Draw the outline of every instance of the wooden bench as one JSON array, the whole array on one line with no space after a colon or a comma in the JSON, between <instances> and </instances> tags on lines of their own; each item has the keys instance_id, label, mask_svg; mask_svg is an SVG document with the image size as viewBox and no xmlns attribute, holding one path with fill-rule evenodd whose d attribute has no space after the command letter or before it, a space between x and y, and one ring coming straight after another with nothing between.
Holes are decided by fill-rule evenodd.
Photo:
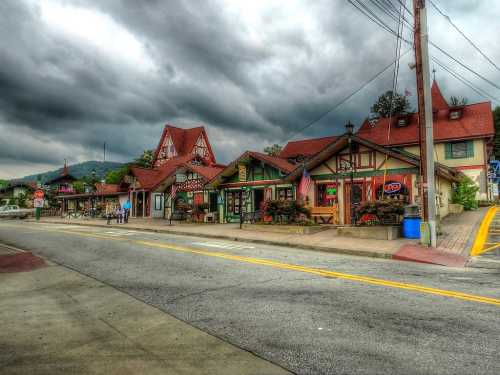
<instances>
[{"instance_id":1,"label":"wooden bench","mask_svg":"<svg viewBox=\"0 0 500 375\"><path fill-rule=\"evenodd\" d=\"M187 212L179 211L178 212L174 212L170 215L169 224L172 225L172 221L176 221L180 222L183 221L185 222L191 219L191 214Z\"/></svg>"},{"instance_id":2,"label":"wooden bench","mask_svg":"<svg viewBox=\"0 0 500 375\"><path fill-rule=\"evenodd\" d=\"M334 206L322 207L308 207L311 211L311 216L316 224L320 219L322 224L332 224L337 225L339 224L338 205L332 205Z\"/></svg>"}]
</instances>

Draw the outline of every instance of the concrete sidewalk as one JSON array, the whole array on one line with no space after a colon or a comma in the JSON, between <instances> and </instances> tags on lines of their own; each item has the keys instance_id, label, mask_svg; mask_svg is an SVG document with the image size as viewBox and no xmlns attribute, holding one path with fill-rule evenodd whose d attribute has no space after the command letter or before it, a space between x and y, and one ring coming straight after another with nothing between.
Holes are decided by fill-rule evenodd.
<instances>
[{"instance_id":1,"label":"concrete sidewalk","mask_svg":"<svg viewBox=\"0 0 500 375\"><path fill-rule=\"evenodd\" d=\"M14 374L118 374L204 374L223 375L246 374L250 375L273 374L289 374L285 370L174 318L111 287L63 267L47 262L47 266L28 272L0 273L0 298L2 305L0 312L0 371L1 375ZM11 256L12 250L0 247L0 257Z\"/></svg>"}]
</instances>

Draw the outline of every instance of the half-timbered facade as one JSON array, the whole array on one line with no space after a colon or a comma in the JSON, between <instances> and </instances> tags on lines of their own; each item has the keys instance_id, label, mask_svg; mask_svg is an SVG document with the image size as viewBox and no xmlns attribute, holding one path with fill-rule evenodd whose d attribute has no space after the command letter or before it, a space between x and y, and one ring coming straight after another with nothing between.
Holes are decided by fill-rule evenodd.
<instances>
[{"instance_id":1,"label":"half-timbered facade","mask_svg":"<svg viewBox=\"0 0 500 375\"><path fill-rule=\"evenodd\" d=\"M220 198L219 214L222 222L239 222L244 214L259 212L262 202L275 199L292 200L296 198L295 183L283 179L296 168L296 165L281 157L271 156L257 152L247 151L235 160L211 181L210 185L219 190Z\"/></svg>"},{"instance_id":2,"label":"half-timbered facade","mask_svg":"<svg viewBox=\"0 0 500 375\"><path fill-rule=\"evenodd\" d=\"M185 203L192 205L203 203L211 204L210 209L216 211L217 207L212 203L216 200L205 187L207 182L222 170L223 166L217 164L204 127L183 129L170 125L166 125L154 154L153 163L153 168L130 167L131 174L125 178L130 185L130 195L132 207L131 216L136 217L168 218L176 210L176 206Z\"/></svg>"}]
</instances>

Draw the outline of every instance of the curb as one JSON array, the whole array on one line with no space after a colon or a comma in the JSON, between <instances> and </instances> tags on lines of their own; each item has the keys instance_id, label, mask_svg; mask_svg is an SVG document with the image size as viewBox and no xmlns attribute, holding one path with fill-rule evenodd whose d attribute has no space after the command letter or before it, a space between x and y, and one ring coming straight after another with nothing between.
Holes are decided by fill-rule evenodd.
<instances>
[{"instance_id":1,"label":"curb","mask_svg":"<svg viewBox=\"0 0 500 375\"><path fill-rule=\"evenodd\" d=\"M497 211L497 207L494 206L489 208L482 221L476 234L474 242L472 247L470 251L470 256L475 256L479 255L483 252L484 246L488 236L490 226Z\"/></svg>"},{"instance_id":2,"label":"curb","mask_svg":"<svg viewBox=\"0 0 500 375\"><path fill-rule=\"evenodd\" d=\"M311 245L305 245L288 242L284 242L254 239L248 239L225 235L202 234L195 232L188 232L173 230L135 227L125 227L118 225L104 225L88 223L71 223L60 221L45 222L41 221L41 223L48 224L59 224L83 226L91 227L124 229L157 233L173 234L183 236L189 236L202 238L221 239L229 240L237 242L243 242L276 246L287 247L298 249L326 252L339 254L382 259L393 259L394 254L388 253L380 253L363 250L358 250L329 247L323 247Z\"/></svg>"}]
</instances>

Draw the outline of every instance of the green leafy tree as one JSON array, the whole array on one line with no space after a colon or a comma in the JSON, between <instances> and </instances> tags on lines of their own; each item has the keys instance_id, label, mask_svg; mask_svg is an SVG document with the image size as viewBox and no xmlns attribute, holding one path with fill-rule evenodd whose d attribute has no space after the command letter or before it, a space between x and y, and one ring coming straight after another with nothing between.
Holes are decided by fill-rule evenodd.
<instances>
[{"instance_id":1,"label":"green leafy tree","mask_svg":"<svg viewBox=\"0 0 500 375\"><path fill-rule=\"evenodd\" d=\"M0 179L0 189L7 186L8 185L8 181L6 180L4 180Z\"/></svg>"},{"instance_id":2,"label":"green leafy tree","mask_svg":"<svg viewBox=\"0 0 500 375\"><path fill-rule=\"evenodd\" d=\"M410 109L410 103L406 97L398 93L393 94L393 90L389 90L378 98L374 105L371 108L372 113L377 114L382 117L389 117L391 110L391 104L394 96L394 102L392 105L392 113L393 115L409 111Z\"/></svg>"},{"instance_id":3,"label":"green leafy tree","mask_svg":"<svg viewBox=\"0 0 500 375\"><path fill-rule=\"evenodd\" d=\"M265 147L264 150L265 153L271 156L278 156L279 154L282 150L282 146L281 146L278 144L274 144L271 146Z\"/></svg>"},{"instance_id":4,"label":"green leafy tree","mask_svg":"<svg viewBox=\"0 0 500 375\"><path fill-rule=\"evenodd\" d=\"M497 106L493 111L494 126L495 130L494 142L494 151L495 159L499 160L500 158L500 106Z\"/></svg>"},{"instance_id":5,"label":"green leafy tree","mask_svg":"<svg viewBox=\"0 0 500 375\"><path fill-rule=\"evenodd\" d=\"M460 106L465 105L467 104L468 100L467 98L463 97L461 99L455 96L451 96L450 99L450 105L454 107L456 106Z\"/></svg>"},{"instance_id":6,"label":"green leafy tree","mask_svg":"<svg viewBox=\"0 0 500 375\"><path fill-rule=\"evenodd\" d=\"M151 168L152 166L154 154L154 150L144 150L142 154L139 157L134 160L134 164L141 167L147 168Z\"/></svg>"},{"instance_id":7,"label":"green leafy tree","mask_svg":"<svg viewBox=\"0 0 500 375\"><path fill-rule=\"evenodd\" d=\"M85 192L85 187L86 183L84 181L80 180L73 182L73 188L76 193L80 194Z\"/></svg>"},{"instance_id":8,"label":"green leafy tree","mask_svg":"<svg viewBox=\"0 0 500 375\"><path fill-rule=\"evenodd\" d=\"M478 202L476 199L476 195L479 190L479 188L470 177L463 177L460 181L455 188L453 192L452 199L452 203L460 204L464 206L464 210L470 210L478 208Z\"/></svg>"},{"instance_id":9,"label":"green leafy tree","mask_svg":"<svg viewBox=\"0 0 500 375\"><path fill-rule=\"evenodd\" d=\"M16 198L17 202L17 205L21 208L26 208L27 206L27 200L28 198L27 193L23 192L24 193L20 193Z\"/></svg>"},{"instance_id":10,"label":"green leafy tree","mask_svg":"<svg viewBox=\"0 0 500 375\"><path fill-rule=\"evenodd\" d=\"M124 165L124 166L118 169L109 171L107 174L105 179L107 184L120 184L123 180L124 176L128 174L129 172L129 165Z\"/></svg>"}]
</instances>

